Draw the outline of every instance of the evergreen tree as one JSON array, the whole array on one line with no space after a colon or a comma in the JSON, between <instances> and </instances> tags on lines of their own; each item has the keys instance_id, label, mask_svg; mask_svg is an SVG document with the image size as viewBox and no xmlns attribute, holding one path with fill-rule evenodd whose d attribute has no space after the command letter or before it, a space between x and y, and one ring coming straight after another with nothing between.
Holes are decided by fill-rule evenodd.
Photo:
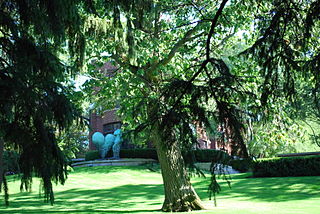
<instances>
[{"instance_id":1,"label":"evergreen tree","mask_svg":"<svg viewBox=\"0 0 320 214\"><path fill-rule=\"evenodd\" d=\"M67 128L75 118L78 110L70 100L70 91L67 86L68 76L73 75L82 63L84 39L80 31L82 21L78 13L78 7L81 1L67 0L5 0L0 2L0 126L0 158L2 162L2 154L4 147L16 149L20 154L19 166L22 174L21 181L21 189L29 190L32 182L32 176L35 175L41 178L45 199L53 203L54 198L52 185L52 181L63 184L67 178L66 161L57 145L54 130ZM70 53L69 59L64 62L58 56ZM0 186L3 182L4 173L1 163L0 174ZM3 186L7 196L6 182Z\"/></svg>"}]
</instances>

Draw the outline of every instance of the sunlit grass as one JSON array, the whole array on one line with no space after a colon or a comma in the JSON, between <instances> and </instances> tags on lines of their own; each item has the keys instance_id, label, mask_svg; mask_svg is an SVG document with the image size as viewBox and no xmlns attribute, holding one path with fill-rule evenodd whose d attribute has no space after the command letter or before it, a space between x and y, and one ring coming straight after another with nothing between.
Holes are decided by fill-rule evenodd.
<instances>
[{"instance_id":1,"label":"sunlit grass","mask_svg":"<svg viewBox=\"0 0 320 214\"><path fill-rule=\"evenodd\" d=\"M138 167L125 167L106 166L102 167L78 168L69 174L69 178L64 186L59 185L55 187L55 196L56 198L54 206L44 203L42 197L39 198L39 182L35 179L32 193L19 192L19 181L11 177L9 186L10 190L10 205L7 209L4 206L0 207L0 213L72 213L159 213L164 196L163 197L162 179L160 173L153 172L142 166ZM219 214L224 213L233 214L262 213L267 214L320 213L320 177L264 178L246 178L248 174L233 175L232 186L231 190L223 181L222 191L217 197L218 206L214 207L213 202L208 200L207 187L210 179L198 178L193 178L194 185L199 195L202 199L208 210L197 212L195 213L212 213Z\"/></svg>"}]
</instances>

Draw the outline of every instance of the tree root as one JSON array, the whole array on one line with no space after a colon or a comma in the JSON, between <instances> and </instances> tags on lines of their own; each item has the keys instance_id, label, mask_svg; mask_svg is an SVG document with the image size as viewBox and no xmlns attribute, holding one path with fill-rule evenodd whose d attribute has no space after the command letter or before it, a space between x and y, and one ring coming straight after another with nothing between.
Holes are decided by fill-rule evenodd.
<instances>
[{"instance_id":1,"label":"tree root","mask_svg":"<svg viewBox=\"0 0 320 214\"><path fill-rule=\"evenodd\" d=\"M201 204L201 200L197 199L195 199L192 201L190 201L186 199L187 200L181 200L177 201L174 203L169 203L165 201L163 205L161 210L164 212L187 212L195 210L203 210L205 209L203 205Z\"/></svg>"}]
</instances>

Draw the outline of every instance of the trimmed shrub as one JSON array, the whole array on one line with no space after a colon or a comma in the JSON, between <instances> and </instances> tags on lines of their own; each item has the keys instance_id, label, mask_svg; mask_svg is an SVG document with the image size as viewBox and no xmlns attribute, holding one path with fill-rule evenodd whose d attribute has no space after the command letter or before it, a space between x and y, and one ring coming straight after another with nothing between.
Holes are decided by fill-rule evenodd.
<instances>
[{"instance_id":1,"label":"trimmed shrub","mask_svg":"<svg viewBox=\"0 0 320 214\"><path fill-rule=\"evenodd\" d=\"M120 157L129 158L142 158L153 159L158 160L156 149L152 148L147 148L143 149L124 149L120 151Z\"/></svg>"},{"instance_id":2,"label":"trimmed shrub","mask_svg":"<svg viewBox=\"0 0 320 214\"><path fill-rule=\"evenodd\" d=\"M285 157L281 158L261 159L258 160L253 163L253 177L278 177L301 176L320 176L320 156L301 156L299 157Z\"/></svg>"},{"instance_id":3,"label":"trimmed shrub","mask_svg":"<svg viewBox=\"0 0 320 214\"><path fill-rule=\"evenodd\" d=\"M85 160L88 161L93 160L100 159L100 156L98 151L96 150L91 150L93 151L88 151L85 155Z\"/></svg>"},{"instance_id":4,"label":"trimmed shrub","mask_svg":"<svg viewBox=\"0 0 320 214\"><path fill-rule=\"evenodd\" d=\"M234 169L240 172L247 172L251 169L253 164L253 160L248 158L246 159L237 159L231 160L230 164L232 167Z\"/></svg>"},{"instance_id":5,"label":"trimmed shrub","mask_svg":"<svg viewBox=\"0 0 320 214\"><path fill-rule=\"evenodd\" d=\"M197 162L208 162L222 160L226 160L230 159L230 156L226 153L224 151L209 149L196 149L198 150L194 150L195 155Z\"/></svg>"}]
</instances>

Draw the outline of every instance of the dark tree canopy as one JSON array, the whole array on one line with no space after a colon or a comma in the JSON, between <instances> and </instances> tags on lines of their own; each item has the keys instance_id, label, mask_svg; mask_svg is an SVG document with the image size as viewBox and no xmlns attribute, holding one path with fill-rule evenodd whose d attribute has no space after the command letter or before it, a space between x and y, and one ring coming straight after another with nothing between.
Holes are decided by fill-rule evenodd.
<instances>
[{"instance_id":1,"label":"dark tree canopy","mask_svg":"<svg viewBox=\"0 0 320 214\"><path fill-rule=\"evenodd\" d=\"M55 129L64 129L68 127L77 114L77 108L70 100L71 91L67 87L68 76L73 75L82 60L83 54L83 38L80 33L81 19L78 13L78 5L81 1L65 0L60 0L9 1L5 0L0 2L0 122L0 140L4 142L4 147L17 149L21 155L19 164L22 175L21 189L30 189L33 175L41 177L46 200L53 202L54 198L53 194L52 181L64 183L67 176L66 161L56 143L55 134ZM58 55L70 53L69 60L62 62ZM1 178L5 175L1 169ZM68 38L68 46L66 41Z\"/></svg>"}]
</instances>

